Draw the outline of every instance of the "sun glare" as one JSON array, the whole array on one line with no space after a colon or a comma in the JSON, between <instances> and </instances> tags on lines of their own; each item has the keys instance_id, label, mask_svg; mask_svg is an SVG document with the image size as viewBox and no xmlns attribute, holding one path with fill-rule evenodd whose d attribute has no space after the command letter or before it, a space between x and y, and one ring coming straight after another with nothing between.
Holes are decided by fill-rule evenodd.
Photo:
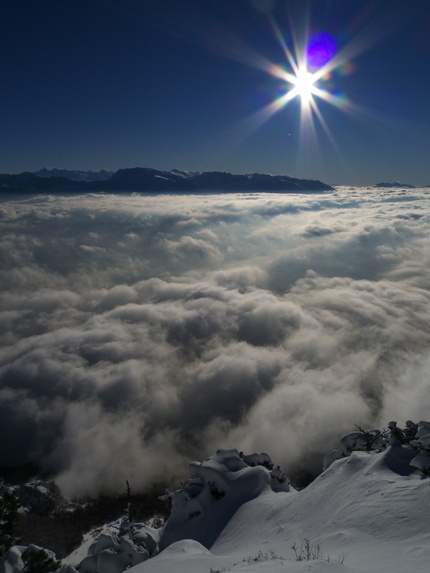
<instances>
[{"instance_id":1,"label":"sun glare","mask_svg":"<svg viewBox=\"0 0 430 573\"><path fill-rule=\"evenodd\" d=\"M312 95L317 93L314 85L317 79L314 74L312 74L305 69L298 70L298 74L290 80L294 86L292 95L300 97L303 103L307 103L311 100Z\"/></svg>"},{"instance_id":2,"label":"sun glare","mask_svg":"<svg viewBox=\"0 0 430 573\"><path fill-rule=\"evenodd\" d=\"M317 150L321 148L319 138L321 129L340 159L342 155L331 132L326 114L327 106L332 106L344 112L359 113L361 108L353 103L336 85L336 80L355 72L355 63L351 59L362 52L371 42L371 38L356 38L340 49L333 35L323 32L310 35L308 23L303 22L301 27L291 25L288 30L281 30L270 10L266 15L275 37L281 48L284 56L283 60L275 63L241 43L229 56L268 74L276 80L270 101L242 120L228 132L228 138L238 145L284 108L291 106L291 113L286 114L286 131L290 135L291 125L295 126L296 115L298 111L299 129L293 131L298 137L298 145L299 157L310 157L309 149ZM294 100L299 101L299 110L292 104Z\"/></svg>"}]
</instances>

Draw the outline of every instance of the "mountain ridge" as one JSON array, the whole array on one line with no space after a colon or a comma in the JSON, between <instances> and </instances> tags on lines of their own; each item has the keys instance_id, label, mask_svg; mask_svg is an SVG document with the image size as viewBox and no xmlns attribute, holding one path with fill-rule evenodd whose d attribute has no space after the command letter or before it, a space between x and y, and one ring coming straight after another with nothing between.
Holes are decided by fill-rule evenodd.
<instances>
[{"instance_id":1,"label":"mountain ridge","mask_svg":"<svg viewBox=\"0 0 430 573\"><path fill-rule=\"evenodd\" d=\"M397 181L393 181L395 182L381 182L374 185L374 187L381 188L403 188L412 189L416 188L415 186Z\"/></svg>"},{"instance_id":2,"label":"mountain ridge","mask_svg":"<svg viewBox=\"0 0 430 573\"><path fill-rule=\"evenodd\" d=\"M111 174L106 171L95 172L71 171L54 169L50 170L45 168L37 172L24 172L16 175L6 174L0 174L0 192L11 192L30 193L47 191L70 192L164 192L221 191L225 192L248 191L289 191L293 192L316 191L332 191L333 187L318 180L296 178L285 175L275 175L255 173L238 175L220 171L196 172L190 172L174 169L170 171L164 171L146 167L123 168Z\"/></svg>"},{"instance_id":3,"label":"mountain ridge","mask_svg":"<svg viewBox=\"0 0 430 573\"><path fill-rule=\"evenodd\" d=\"M109 179L113 175L114 171L107 171L103 169L98 171L86 170L74 170L53 168L51 169L45 167L40 170L32 173L34 175L42 177L64 177L68 179L79 181L101 181Z\"/></svg>"}]
</instances>

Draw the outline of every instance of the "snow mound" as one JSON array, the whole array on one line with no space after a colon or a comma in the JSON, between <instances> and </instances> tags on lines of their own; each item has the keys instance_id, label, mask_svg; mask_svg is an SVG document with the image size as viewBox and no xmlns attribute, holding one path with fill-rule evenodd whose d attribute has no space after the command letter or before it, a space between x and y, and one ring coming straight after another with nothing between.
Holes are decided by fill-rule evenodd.
<instances>
[{"instance_id":1,"label":"snow mound","mask_svg":"<svg viewBox=\"0 0 430 573\"><path fill-rule=\"evenodd\" d=\"M197 541L207 548L211 546L238 508L244 503L258 496L267 489L274 492L289 491L290 486L286 477L279 468L273 468L273 464L268 454L254 454L250 456L243 456L235 449L219 449L215 455L202 462L190 462L189 467L189 479L182 481L182 488L172 493L172 510L161 537L160 550L182 539L189 538Z\"/></svg>"}]
</instances>

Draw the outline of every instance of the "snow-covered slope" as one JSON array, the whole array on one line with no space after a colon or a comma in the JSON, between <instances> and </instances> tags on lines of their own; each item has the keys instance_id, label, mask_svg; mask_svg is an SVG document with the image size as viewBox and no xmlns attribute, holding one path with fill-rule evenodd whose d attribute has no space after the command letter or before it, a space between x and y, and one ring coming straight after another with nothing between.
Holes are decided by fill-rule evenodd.
<instances>
[{"instance_id":1,"label":"snow-covered slope","mask_svg":"<svg viewBox=\"0 0 430 573\"><path fill-rule=\"evenodd\" d=\"M274 492L269 488L264 489L260 495L240 507L209 551L196 541L186 540L176 542L155 557L131 569L132 573L189 573L223 571L283 572L288 571L335 571L377 573L404 573L410 571L421 573L428 571L430 560L430 481L409 465L414 453L411 449L400 447L390 447L381 453L353 452L351 456L336 461L308 487L300 492ZM307 539L318 559L297 561L292 545L297 544L296 551L301 552L301 545Z\"/></svg>"},{"instance_id":2,"label":"snow-covered slope","mask_svg":"<svg viewBox=\"0 0 430 573\"><path fill-rule=\"evenodd\" d=\"M430 568L430 474L426 471L430 457L428 422L409 422L404 431L397 428L396 422L390 422L389 431L383 434L375 430L361 430L342 437L337 459L313 482L300 492L293 489L285 475L266 453L246 455L235 449L223 449L201 463L189 463L189 475L178 490L166 493L166 498L172 498L171 515L164 526L157 529L148 524L129 522L130 505L124 517L88 535L83 545L65 560L60 573L122 573L126 570L136 573L179 573L264 572L343 571L347 573L426 573ZM21 557L26 548L14 546L0 563L0 573L24 573L24 563Z\"/></svg>"}]
</instances>

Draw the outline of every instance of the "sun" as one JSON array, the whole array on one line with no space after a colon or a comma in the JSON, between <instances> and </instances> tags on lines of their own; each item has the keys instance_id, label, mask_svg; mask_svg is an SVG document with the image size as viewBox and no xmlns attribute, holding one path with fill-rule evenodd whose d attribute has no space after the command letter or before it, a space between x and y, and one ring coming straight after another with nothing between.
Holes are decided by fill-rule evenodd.
<instances>
[{"instance_id":1,"label":"sun","mask_svg":"<svg viewBox=\"0 0 430 573\"><path fill-rule=\"evenodd\" d=\"M312 74L304 68L298 70L296 75L291 77L290 81L293 85L291 96L297 96L301 98L302 103L308 103L317 92L314 84L317 80L316 74Z\"/></svg>"},{"instance_id":2,"label":"sun","mask_svg":"<svg viewBox=\"0 0 430 573\"><path fill-rule=\"evenodd\" d=\"M288 122L294 121L297 116L299 129L295 131L299 139L299 151L308 150L313 146L318 149L318 141L321 129L340 157L342 153L337 147L325 117L328 104L345 112L355 112L360 109L335 85L337 77L353 73L355 66L351 58L360 53L366 47L364 42L352 43L339 49L336 40L327 33L323 32L310 35L308 26L305 22L302 31L295 26L283 32L275 20L272 14L268 12L267 16L275 38L283 51L283 60L275 63L241 42L228 56L265 73L274 78L272 96L265 105L240 121L229 133L237 146L284 108L291 105L290 110L285 116ZM300 104L293 105L294 100Z\"/></svg>"}]
</instances>

